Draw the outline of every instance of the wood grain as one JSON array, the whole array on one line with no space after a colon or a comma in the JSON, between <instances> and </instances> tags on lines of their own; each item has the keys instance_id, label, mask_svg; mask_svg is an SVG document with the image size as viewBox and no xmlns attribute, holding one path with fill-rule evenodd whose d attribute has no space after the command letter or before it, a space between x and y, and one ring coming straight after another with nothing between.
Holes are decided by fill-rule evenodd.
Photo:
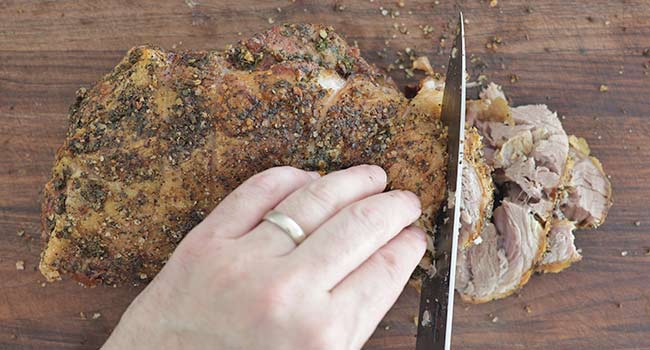
<instances>
[{"instance_id":1,"label":"wood grain","mask_svg":"<svg viewBox=\"0 0 650 350\"><path fill-rule=\"evenodd\" d=\"M36 270L40 249L39 205L42 186L49 175L55 149L62 143L67 126L66 111L78 87L90 85L113 67L130 47L147 43L170 49L217 49L269 26L269 22L318 22L332 25L352 42L356 41L367 59L384 69L397 58L396 52L408 47L428 56L441 72L448 52L439 47L441 34L448 32L448 25L462 9L467 19L467 50L487 64L483 74L503 85L515 104L545 103L565 117L566 131L585 137L613 179L615 202L606 224L597 231L578 232L577 245L583 249L584 260L562 273L534 277L518 296L480 306L457 304L453 340L455 349L650 349L650 234L650 124L650 79L643 50L650 47L650 2L642 0L600 0L577 2L558 0L501 0L495 8L486 1L405 1L403 9L394 1L267 1L147 0L63 1L3 0L0 4L0 349L97 349L141 287L84 289L69 281L42 286L43 279ZM407 289L368 343L366 349L413 349L417 294ZM401 86L418 81L397 70L390 73ZM494 51L485 47L497 35L503 43ZM401 12L399 17L382 16L380 7ZM434 32L425 37L419 25L433 25ZM394 22L409 29L408 36L393 28ZM25 261L25 271L15 270L17 260ZM608 85L609 92L599 92L600 85ZM513 73L520 79L511 83ZM102 314L93 321L92 313ZM474 79L479 71L472 69Z\"/></svg>"}]
</instances>

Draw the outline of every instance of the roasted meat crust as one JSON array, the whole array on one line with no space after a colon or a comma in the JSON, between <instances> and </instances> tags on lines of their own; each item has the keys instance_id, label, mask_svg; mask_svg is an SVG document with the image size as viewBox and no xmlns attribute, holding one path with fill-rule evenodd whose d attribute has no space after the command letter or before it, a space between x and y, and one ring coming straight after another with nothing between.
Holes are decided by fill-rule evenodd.
<instances>
[{"instance_id":1,"label":"roasted meat crust","mask_svg":"<svg viewBox=\"0 0 650 350\"><path fill-rule=\"evenodd\" d=\"M420 224L431 231L430 219L444 197L446 134L439 121L439 102L430 103L441 99L442 85L424 90L411 102L397 90L394 84L361 58L358 49L350 46L330 28L312 25L286 25L272 28L224 51L190 52L173 52L145 46L132 49L115 69L88 90L81 89L70 111L70 126L64 145L57 151L51 179L45 186L42 214L44 249L40 265L41 272L51 281L69 273L84 284L147 281L156 274L185 235L211 211L227 194L251 175L273 166L288 165L324 173L362 163L378 164L388 171L390 188L408 189L419 195L425 211Z\"/></svg>"},{"instance_id":2,"label":"roasted meat crust","mask_svg":"<svg viewBox=\"0 0 650 350\"><path fill-rule=\"evenodd\" d=\"M494 199L494 187L492 179L492 170L487 164L483 152L482 138L478 132L474 127L468 127L465 132L463 179L468 179L463 185L463 201L461 209L461 230L459 238L459 246L463 249L469 247L475 240L479 238L481 232L492 216L492 210Z\"/></svg>"}]
</instances>

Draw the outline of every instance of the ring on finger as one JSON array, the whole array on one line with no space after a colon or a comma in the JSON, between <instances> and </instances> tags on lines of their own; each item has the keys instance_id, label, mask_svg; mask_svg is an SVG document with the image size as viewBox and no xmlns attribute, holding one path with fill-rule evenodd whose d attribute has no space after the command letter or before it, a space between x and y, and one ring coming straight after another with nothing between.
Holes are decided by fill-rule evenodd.
<instances>
[{"instance_id":1,"label":"ring on finger","mask_svg":"<svg viewBox=\"0 0 650 350\"><path fill-rule=\"evenodd\" d=\"M305 240L307 236L303 230L298 223L286 214L280 212L275 210L270 210L263 218L263 220L267 221L277 226L293 240L296 245L298 245Z\"/></svg>"}]
</instances>

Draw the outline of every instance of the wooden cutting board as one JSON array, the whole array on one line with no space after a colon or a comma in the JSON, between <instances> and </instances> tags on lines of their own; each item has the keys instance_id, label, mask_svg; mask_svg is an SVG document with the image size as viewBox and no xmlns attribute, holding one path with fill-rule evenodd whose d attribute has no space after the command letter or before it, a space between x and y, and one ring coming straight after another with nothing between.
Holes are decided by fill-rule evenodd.
<instances>
[{"instance_id":1,"label":"wooden cutting board","mask_svg":"<svg viewBox=\"0 0 650 350\"><path fill-rule=\"evenodd\" d=\"M57 147L62 144L67 127L66 113L78 87L89 86L115 66L129 47L147 43L170 49L220 49L273 23L305 21L329 24L359 46L367 60L387 69L407 47L430 57L436 70L443 73L449 47L439 47L451 24L461 8L467 20L467 44L473 80L481 69L488 78L502 85L514 104L545 103L562 115L566 131L586 138L612 178L616 200L606 224L596 231L577 232L577 241L585 259L561 274L535 276L517 296L484 305L456 304L453 345L457 349L650 349L650 117L650 67L650 52L650 10L648 0L601 0L578 3L563 0L437 1L403 1L403 7L396 1L271 1L145 0L61 1L1 0L0 5L0 349L97 349L117 322L122 312L142 287L83 289L70 280L47 285L36 270L40 249L39 201ZM407 289L368 343L366 349L413 349L418 295ZM395 64L397 69L389 73L402 86L416 82ZM16 262L24 261L24 270L17 270Z\"/></svg>"}]
</instances>

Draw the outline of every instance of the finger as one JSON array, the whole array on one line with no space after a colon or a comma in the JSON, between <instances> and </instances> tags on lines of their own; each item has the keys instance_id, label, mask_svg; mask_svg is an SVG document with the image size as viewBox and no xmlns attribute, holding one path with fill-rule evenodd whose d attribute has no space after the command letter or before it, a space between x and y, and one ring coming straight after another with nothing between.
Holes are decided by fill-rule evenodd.
<instances>
[{"instance_id":1,"label":"finger","mask_svg":"<svg viewBox=\"0 0 650 350\"><path fill-rule=\"evenodd\" d=\"M234 238L239 237L250 231L261 221L263 216L291 193L320 176L314 172L308 172L288 166L269 168L249 178L226 197L197 227L201 227L198 231L212 234L225 238Z\"/></svg>"},{"instance_id":2,"label":"finger","mask_svg":"<svg viewBox=\"0 0 650 350\"><path fill-rule=\"evenodd\" d=\"M333 305L340 309L349 309L354 308L357 312L349 313L350 319L344 321L352 328L357 343L360 348L371 335L378 324L398 298L409 278L425 252L426 246L426 239L422 230L413 226L404 229L404 230L374 254L333 289L332 294Z\"/></svg>"},{"instance_id":3,"label":"finger","mask_svg":"<svg viewBox=\"0 0 650 350\"><path fill-rule=\"evenodd\" d=\"M355 203L345 208L321 226L287 257L292 259L291 264L306 266L305 272L309 275L319 277L313 282L328 290L331 289L366 260L381 247L419 217L421 213L419 198L411 192L397 190L375 195Z\"/></svg>"},{"instance_id":4,"label":"finger","mask_svg":"<svg viewBox=\"0 0 650 350\"><path fill-rule=\"evenodd\" d=\"M380 167L372 165L361 165L328 174L320 179L311 182L291 194L277 205L276 210L292 218L302 229L307 235L345 206L371 195L382 192L385 188L387 179L385 171ZM295 249L295 244L287 235L274 225L268 222L263 222L246 237L254 245L263 245L265 250L277 255L283 255ZM278 239L278 235L285 238Z\"/></svg>"}]
</instances>

